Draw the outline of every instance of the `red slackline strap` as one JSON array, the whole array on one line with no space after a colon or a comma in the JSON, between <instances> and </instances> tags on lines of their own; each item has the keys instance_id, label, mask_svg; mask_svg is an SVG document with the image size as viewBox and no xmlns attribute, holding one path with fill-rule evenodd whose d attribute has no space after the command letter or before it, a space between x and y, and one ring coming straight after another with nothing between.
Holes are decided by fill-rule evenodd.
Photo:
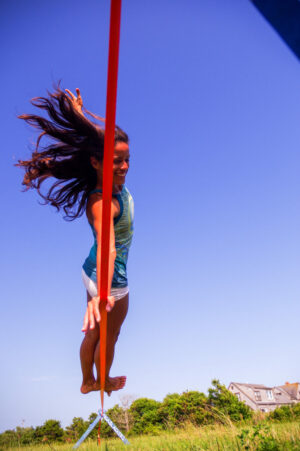
<instances>
[{"instance_id":1,"label":"red slackline strap","mask_svg":"<svg viewBox=\"0 0 300 451\"><path fill-rule=\"evenodd\" d=\"M102 220L101 246L98 246L97 259L97 281L98 295L100 292L100 312L101 316L100 327L100 380L101 400L102 414L104 409L104 394L106 371L106 352L107 318L106 305L109 291L108 280L109 271L111 206L112 198L113 170L113 162L115 139L115 125L116 111L117 89L118 69L120 30L121 8L121 0L111 0L110 23L108 65L107 88L104 147L102 199L103 199Z\"/></svg>"}]
</instances>

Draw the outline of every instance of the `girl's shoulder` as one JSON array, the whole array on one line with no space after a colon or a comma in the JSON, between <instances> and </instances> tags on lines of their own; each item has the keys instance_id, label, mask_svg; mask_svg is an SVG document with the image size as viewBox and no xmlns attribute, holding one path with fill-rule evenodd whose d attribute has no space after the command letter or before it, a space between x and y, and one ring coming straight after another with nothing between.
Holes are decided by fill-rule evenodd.
<instances>
[{"instance_id":1,"label":"girl's shoulder","mask_svg":"<svg viewBox=\"0 0 300 451\"><path fill-rule=\"evenodd\" d=\"M92 224L94 223L95 216L98 216L98 210L97 203L102 201L102 190L100 189L95 189L91 191L90 190L89 195L87 200L86 209L86 215L89 223ZM118 201L118 198L113 195L112 200L112 214L114 218L118 216L120 212L120 205Z\"/></svg>"},{"instance_id":2,"label":"girl's shoulder","mask_svg":"<svg viewBox=\"0 0 300 451\"><path fill-rule=\"evenodd\" d=\"M132 196L128 188L127 188L124 184L121 192L121 196L126 197L132 199Z\"/></svg>"}]
</instances>

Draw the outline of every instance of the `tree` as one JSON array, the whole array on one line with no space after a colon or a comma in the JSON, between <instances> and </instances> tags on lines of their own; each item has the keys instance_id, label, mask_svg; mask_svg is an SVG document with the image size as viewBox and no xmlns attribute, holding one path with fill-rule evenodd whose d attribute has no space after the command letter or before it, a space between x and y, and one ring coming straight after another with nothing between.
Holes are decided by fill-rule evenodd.
<instances>
[{"instance_id":1,"label":"tree","mask_svg":"<svg viewBox=\"0 0 300 451\"><path fill-rule=\"evenodd\" d=\"M298 404L290 405L284 405L275 409L275 410L269 413L268 416L269 419L278 421L282 422L287 421L294 421L298 419L300 419L300 403L296 403Z\"/></svg>"},{"instance_id":2,"label":"tree","mask_svg":"<svg viewBox=\"0 0 300 451\"><path fill-rule=\"evenodd\" d=\"M227 416L233 421L239 421L243 419L247 419L252 417L252 412L248 406L244 403L239 401L236 396L231 393L224 385L220 384L219 380L212 380L212 384L213 388L208 389L209 394L208 397L208 404L212 409L212 414L215 416L216 420L223 422L222 417Z\"/></svg>"},{"instance_id":3,"label":"tree","mask_svg":"<svg viewBox=\"0 0 300 451\"><path fill-rule=\"evenodd\" d=\"M85 431L88 427L89 423L83 420L83 418L79 417L74 417L71 424L70 425L66 427L66 437L68 441L77 441Z\"/></svg>"},{"instance_id":4,"label":"tree","mask_svg":"<svg viewBox=\"0 0 300 451\"><path fill-rule=\"evenodd\" d=\"M117 404L115 406L107 411L108 416L118 428L122 433L127 433L126 426L126 422L124 416L124 409ZM115 435L115 433L105 421L103 421L101 427L101 436L103 430L103 436L110 437L116 436Z\"/></svg>"},{"instance_id":5,"label":"tree","mask_svg":"<svg viewBox=\"0 0 300 451\"><path fill-rule=\"evenodd\" d=\"M34 437L35 441L40 442L41 442L46 440L50 442L57 441L62 441L64 434L64 432L59 421L51 419L46 421L45 421L43 425L41 426L36 427L35 431L34 432Z\"/></svg>"},{"instance_id":6,"label":"tree","mask_svg":"<svg viewBox=\"0 0 300 451\"><path fill-rule=\"evenodd\" d=\"M184 411L188 421L196 425L211 423L211 414L207 410L207 398L205 394L197 391L190 391L182 393L182 398L184 406Z\"/></svg>"},{"instance_id":7,"label":"tree","mask_svg":"<svg viewBox=\"0 0 300 451\"><path fill-rule=\"evenodd\" d=\"M155 433L163 429L163 425L161 416L159 410L161 403L157 401L151 399L145 398L141 398L134 401L131 405L129 411L132 416L133 420L133 426L129 432L135 434L150 433Z\"/></svg>"},{"instance_id":8,"label":"tree","mask_svg":"<svg viewBox=\"0 0 300 451\"><path fill-rule=\"evenodd\" d=\"M196 391L188 391L181 394L170 394L165 397L159 410L164 423L167 428L172 428L177 427L188 421L196 425L198 425L210 422L211 416L206 407L207 403L207 398L203 393Z\"/></svg>"},{"instance_id":9,"label":"tree","mask_svg":"<svg viewBox=\"0 0 300 451\"><path fill-rule=\"evenodd\" d=\"M121 397L121 401L122 405L117 404L106 412L108 416L114 423L122 433L127 434L132 426L133 422L133 417L129 409L130 404L134 398L130 395L125 395ZM102 421L101 426L101 436L106 437L111 437L115 436L115 434L108 424L104 421ZM97 414L91 414L89 420L89 425L96 418ZM90 436L93 438L97 437L97 430L95 427Z\"/></svg>"},{"instance_id":10,"label":"tree","mask_svg":"<svg viewBox=\"0 0 300 451\"><path fill-rule=\"evenodd\" d=\"M35 431L33 427L23 428L25 427L17 427L16 430L17 433L19 438L19 443L21 443L23 445L28 445L34 443L34 433Z\"/></svg>"},{"instance_id":11,"label":"tree","mask_svg":"<svg viewBox=\"0 0 300 451\"><path fill-rule=\"evenodd\" d=\"M123 411L121 415L120 422L122 422L123 427L127 433L128 433L131 428L133 424L133 416L129 409L131 404L132 404L135 399L136 398L132 395L126 394L128 395L122 395L120 398L122 411Z\"/></svg>"},{"instance_id":12,"label":"tree","mask_svg":"<svg viewBox=\"0 0 300 451\"><path fill-rule=\"evenodd\" d=\"M15 431L13 430L7 430L1 434L0 435L0 446L7 447L13 447L18 446L18 437Z\"/></svg>"},{"instance_id":13,"label":"tree","mask_svg":"<svg viewBox=\"0 0 300 451\"><path fill-rule=\"evenodd\" d=\"M165 397L160 408L160 413L165 426L165 427L170 428L174 428L183 421L184 415L184 410L180 394L174 393L175 394L170 394Z\"/></svg>"}]
</instances>

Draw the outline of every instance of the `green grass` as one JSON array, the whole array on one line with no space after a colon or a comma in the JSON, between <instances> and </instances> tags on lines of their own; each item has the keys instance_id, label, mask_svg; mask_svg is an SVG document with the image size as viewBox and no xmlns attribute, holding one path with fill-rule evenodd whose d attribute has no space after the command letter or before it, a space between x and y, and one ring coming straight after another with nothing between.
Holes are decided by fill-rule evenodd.
<instances>
[{"instance_id":1,"label":"green grass","mask_svg":"<svg viewBox=\"0 0 300 451\"><path fill-rule=\"evenodd\" d=\"M131 437L129 446L124 446L119 439L112 439L102 440L101 451L117 451L121 450L150 451L158 450L163 451L195 450L222 451L241 451L245 450L252 451L300 451L300 423L292 422L294 423L266 423L268 426L236 426L232 424L225 426L218 425L214 426L195 427L191 425L184 428L184 429L152 436ZM25 451L29 450L38 451L64 451L71 450L73 445L45 444L41 446L22 447L21 449ZM89 441L88 439L78 448L83 451L100 451L95 441ZM8 451L15 451L19 448L9 448ZM244 438L243 441L237 437L242 434Z\"/></svg>"}]
</instances>

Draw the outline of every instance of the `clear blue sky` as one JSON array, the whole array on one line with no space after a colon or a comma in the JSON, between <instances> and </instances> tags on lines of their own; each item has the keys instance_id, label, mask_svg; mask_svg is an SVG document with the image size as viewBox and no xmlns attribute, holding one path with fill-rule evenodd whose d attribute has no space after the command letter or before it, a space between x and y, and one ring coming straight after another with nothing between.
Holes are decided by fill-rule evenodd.
<instances>
[{"instance_id":1,"label":"clear blue sky","mask_svg":"<svg viewBox=\"0 0 300 451\"><path fill-rule=\"evenodd\" d=\"M161 400L168 393L190 390L206 391L212 378L219 378L224 384L234 381L273 385L299 380L300 366L297 351L299 342L300 198L300 67L298 61L248 0L168 0L152 1L123 0L117 122L130 134L132 162L127 184L135 199L135 235L129 261L130 309L118 343L112 375L127 374L128 380L124 393ZM7 0L1 2L0 27L1 57L1 124L2 128L1 305L1 431L23 424L35 426L50 418L60 419L65 427L76 416L86 417L99 407L99 394L81 395L79 391L81 380L78 352L82 337L81 328L85 305L85 293L81 280L81 266L93 242L85 217L68 224L49 207L40 206L36 192L21 193L21 171L12 165L19 158L25 159L36 136L31 129L16 118L17 113L33 111L28 99L45 93L57 79L68 89L80 88L87 108L104 115L105 105L109 11L109 1ZM119 401L118 393L105 401L107 409Z\"/></svg>"}]
</instances>

